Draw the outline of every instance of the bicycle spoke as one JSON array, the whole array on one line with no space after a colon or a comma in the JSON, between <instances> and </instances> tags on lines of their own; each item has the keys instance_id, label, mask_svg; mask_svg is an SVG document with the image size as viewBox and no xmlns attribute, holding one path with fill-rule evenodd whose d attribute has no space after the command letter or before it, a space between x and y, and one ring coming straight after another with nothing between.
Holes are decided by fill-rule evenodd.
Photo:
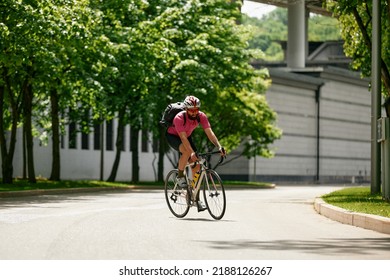
<instances>
[{"instance_id":1,"label":"bicycle spoke","mask_svg":"<svg viewBox=\"0 0 390 280\"><path fill-rule=\"evenodd\" d=\"M205 178L203 187L204 195L205 200L210 214L214 219L221 219L225 213L226 205L226 199L223 185L221 180L217 173L213 170L208 170Z\"/></svg>"},{"instance_id":2,"label":"bicycle spoke","mask_svg":"<svg viewBox=\"0 0 390 280\"><path fill-rule=\"evenodd\" d=\"M215 219L219 220L224 216L226 208L226 198L223 184L218 174L212 169L208 169L206 161L206 157L207 157L213 154L219 154L219 152L209 152L211 153L198 154L201 159L198 163L201 167L201 176L199 184L192 195L192 189L189 190L180 188L176 185L176 180L178 173L177 169L170 171L167 176L165 182L165 198L169 208L173 215L180 218L186 216L191 206L197 205L196 203L199 199L200 190L203 189L203 195L209 214ZM189 169L195 167L193 163L185 165ZM222 161L223 157L221 157L220 164ZM195 196L197 197L190 197Z\"/></svg>"},{"instance_id":3,"label":"bicycle spoke","mask_svg":"<svg viewBox=\"0 0 390 280\"><path fill-rule=\"evenodd\" d=\"M187 194L187 190L178 187L176 181L177 174L177 170L172 170L167 176L165 183L165 195L168 206L173 215L180 218L184 217L188 213L189 209L186 198Z\"/></svg>"}]
</instances>

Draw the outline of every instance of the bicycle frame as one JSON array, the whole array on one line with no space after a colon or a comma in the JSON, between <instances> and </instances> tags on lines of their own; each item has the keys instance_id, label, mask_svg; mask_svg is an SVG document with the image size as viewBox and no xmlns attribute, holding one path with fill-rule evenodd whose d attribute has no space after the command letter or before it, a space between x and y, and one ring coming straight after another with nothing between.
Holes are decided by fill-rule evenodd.
<instances>
[{"instance_id":1,"label":"bicycle frame","mask_svg":"<svg viewBox=\"0 0 390 280\"><path fill-rule=\"evenodd\" d=\"M199 192L201 188L201 184L206 174L205 170L206 172L207 166L203 163L205 163L205 159L203 158L198 161L194 163L190 164L190 163L186 165L185 170L186 170L185 174L188 186L190 187L192 191L191 200L191 205L195 202L195 198L197 198L199 194ZM198 171L200 174L198 179L194 186L192 186L192 180L189 178L187 170L193 166L195 165L193 164L199 164L200 166L200 170Z\"/></svg>"},{"instance_id":2,"label":"bicycle frame","mask_svg":"<svg viewBox=\"0 0 390 280\"><path fill-rule=\"evenodd\" d=\"M196 198L198 198L202 183L205 178L207 169L211 169L205 164L206 162L206 157L215 154L220 153L218 152L209 152L207 153L198 154L198 157L200 159L193 163L188 163L185 167L185 174L188 186L192 189L191 203L191 207L194 202L196 202ZM193 167L197 165L198 164L200 165L200 169L198 172L200 173L199 177L197 181L193 187L191 186L192 182L192 181L188 176L188 174L187 169L188 171L191 167L191 171ZM220 164L223 162L224 158L222 156L214 169ZM209 183L210 182L206 181L207 187L209 187Z\"/></svg>"},{"instance_id":3,"label":"bicycle frame","mask_svg":"<svg viewBox=\"0 0 390 280\"><path fill-rule=\"evenodd\" d=\"M220 153L218 152L212 152L210 153L198 154L198 160L194 163L188 163L185 167L185 177L187 181L188 187L184 188L178 187L177 180L178 170L174 169L169 172L166 177L164 189L166 201L169 209L176 217L181 218L185 217L192 206L199 206L197 201L200 201L200 191L203 190L203 198L209 213L214 219L218 220L222 218L225 212L226 206L226 198L222 180L213 168L210 168L206 163L210 155ZM199 173L199 177L195 185L191 186L192 181L189 177L189 173L190 168L194 168L198 163L200 166ZM220 160L216 166L223 162L224 157L221 157Z\"/></svg>"}]
</instances>

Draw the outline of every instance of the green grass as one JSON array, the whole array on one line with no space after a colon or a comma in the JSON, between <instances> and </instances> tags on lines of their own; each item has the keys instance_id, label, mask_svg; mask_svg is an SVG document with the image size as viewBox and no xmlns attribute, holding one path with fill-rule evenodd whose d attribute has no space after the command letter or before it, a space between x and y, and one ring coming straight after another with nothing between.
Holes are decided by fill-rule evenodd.
<instances>
[{"instance_id":1,"label":"green grass","mask_svg":"<svg viewBox=\"0 0 390 280\"><path fill-rule=\"evenodd\" d=\"M228 188L249 188L253 189L260 188L274 188L275 186L274 184L262 182L255 182L237 181L223 181L223 185Z\"/></svg>"},{"instance_id":2,"label":"green grass","mask_svg":"<svg viewBox=\"0 0 390 280\"><path fill-rule=\"evenodd\" d=\"M110 182L94 180L83 180L75 181L71 180L57 181L51 181L43 179L38 179L36 183L30 183L25 180L15 179L13 184L0 184L0 192L11 191L41 190L60 189L90 188L116 188L134 186L134 184L127 182ZM144 188L153 188L161 186L161 184L153 183L140 183L138 184Z\"/></svg>"},{"instance_id":3,"label":"green grass","mask_svg":"<svg viewBox=\"0 0 390 280\"><path fill-rule=\"evenodd\" d=\"M354 187L350 188L347 188L330 193L321 197L326 203L348 210L355 212L377 215L390 218L390 203L382 199L382 194L372 195L369 187Z\"/></svg>"},{"instance_id":4,"label":"green grass","mask_svg":"<svg viewBox=\"0 0 390 280\"><path fill-rule=\"evenodd\" d=\"M43 178L39 178L36 183L30 183L26 180L16 179L14 180L13 184L0 184L0 192L15 191L40 190L63 189L88 188L103 188L101 187L110 188L124 188L131 187L135 188L152 189L163 189L163 183L159 182L140 182L136 184L129 182L110 182L95 180L75 180L51 181ZM269 188L274 186L268 183L254 182L226 181L224 184L227 188Z\"/></svg>"}]
</instances>

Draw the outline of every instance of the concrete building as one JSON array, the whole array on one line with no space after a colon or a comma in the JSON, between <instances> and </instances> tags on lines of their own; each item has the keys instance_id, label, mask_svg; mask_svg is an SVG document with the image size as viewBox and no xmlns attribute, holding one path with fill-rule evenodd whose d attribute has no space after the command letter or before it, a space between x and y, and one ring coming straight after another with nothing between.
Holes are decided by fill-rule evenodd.
<instances>
[{"instance_id":1,"label":"concrete building","mask_svg":"<svg viewBox=\"0 0 390 280\"><path fill-rule=\"evenodd\" d=\"M348 63L343 55L340 55L340 44L336 42L327 42L312 48L306 40L306 27L307 11L312 9L321 11L318 1L293 0L295 1L275 1L280 5L285 5L289 10L289 34L286 50L286 62L278 65L254 65L269 68L272 81L272 85L267 93L267 100L278 116L277 124L283 131L283 137L274 143L276 155L270 159L259 158L251 159L241 158L218 169L223 179L267 181L272 182L325 182L329 183L344 182L348 183L370 181L370 104L369 81L361 78L359 74L345 69ZM68 125L66 135L62 138L61 163L61 179L99 179L101 170L101 156L99 138L93 133L86 135L77 132L75 139L69 137L76 128ZM154 144L148 140L147 133L143 132L140 138L140 181L154 181L157 177L157 153L153 150ZM115 154L113 143L116 131L116 120L105 125L104 174L103 178L107 178L111 169ZM41 146L36 138L35 145L35 171L38 176L49 177L51 162L51 146ZM117 177L118 181L129 181L131 177L131 155L129 139L130 128L126 127L126 138ZM23 151L19 140L14 160L14 176L23 175ZM167 157L164 163L166 172L173 167Z\"/></svg>"},{"instance_id":2,"label":"concrete building","mask_svg":"<svg viewBox=\"0 0 390 280\"><path fill-rule=\"evenodd\" d=\"M240 158L225 166L221 166L218 170L224 179L278 182L316 182L335 183L368 182L370 175L370 97L367 80L361 79L359 74L345 69L329 66L323 67L307 68L293 71L286 68L270 68L272 84L266 95L270 105L277 113L277 126L283 130L283 137L274 143L275 157L270 159L257 157L253 159ZM75 127L67 125L66 134L62 137L61 162L62 179L99 179L101 166L100 140L95 133L85 134L77 133L74 139L70 137ZM154 181L157 177L157 152L147 132L140 132L140 181ZM104 178L108 178L115 155L116 119L105 124L104 153ZM50 177L51 163L51 146L42 146L37 138L34 143L36 176ZM131 177L130 127L126 127L124 145L117 177L121 181L129 181ZM23 163L21 142L19 140L14 161L14 175L20 177L23 173ZM166 157L164 165L167 172L173 166ZM231 157L240 152L234 150Z\"/></svg>"},{"instance_id":3,"label":"concrete building","mask_svg":"<svg viewBox=\"0 0 390 280\"><path fill-rule=\"evenodd\" d=\"M327 67L306 68L300 71L292 71L281 68L270 68L272 84L266 96L270 105L277 113L278 117L277 124L283 131L283 137L274 143L275 157L270 159L259 158L248 160L243 158L234 164L234 168L224 167L219 171L227 178L232 179L275 182L308 182L337 183L366 182L370 179L370 95L368 89L368 81L360 78L359 74L343 68Z\"/></svg>"}]
</instances>

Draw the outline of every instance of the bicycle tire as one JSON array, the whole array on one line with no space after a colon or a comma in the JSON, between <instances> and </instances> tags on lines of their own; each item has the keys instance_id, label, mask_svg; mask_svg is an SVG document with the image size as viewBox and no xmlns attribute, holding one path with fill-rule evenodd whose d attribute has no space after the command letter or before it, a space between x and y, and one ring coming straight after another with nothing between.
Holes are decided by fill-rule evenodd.
<instances>
[{"instance_id":1,"label":"bicycle tire","mask_svg":"<svg viewBox=\"0 0 390 280\"><path fill-rule=\"evenodd\" d=\"M226 209L226 197L224 187L222 181L220 177L216 171L210 169L206 171L206 175L203 180L202 185L203 183L203 189L204 199L206 203L207 209L209 213L214 219L219 220L224 216Z\"/></svg>"},{"instance_id":2,"label":"bicycle tire","mask_svg":"<svg viewBox=\"0 0 390 280\"><path fill-rule=\"evenodd\" d=\"M168 207L172 214L178 218L182 218L186 216L189 211L190 207L187 202L187 190L185 189L177 188L176 179L179 170L172 170L166 175L165 186L165 196Z\"/></svg>"}]
</instances>

